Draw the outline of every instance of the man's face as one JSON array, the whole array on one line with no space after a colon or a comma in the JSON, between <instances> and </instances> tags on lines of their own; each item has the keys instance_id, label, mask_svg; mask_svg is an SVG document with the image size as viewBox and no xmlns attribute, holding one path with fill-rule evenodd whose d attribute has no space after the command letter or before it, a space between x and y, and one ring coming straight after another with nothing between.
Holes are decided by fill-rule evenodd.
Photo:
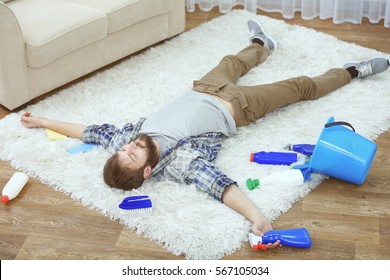
<instances>
[{"instance_id":1,"label":"man's face","mask_svg":"<svg viewBox=\"0 0 390 280\"><path fill-rule=\"evenodd\" d=\"M118 152L118 159L121 166L133 169L137 169L142 168L148 165L154 166L157 163L158 159L153 151L156 151L156 148L151 137L140 133L134 141L121 147Z\"/></svg>"},{"instance_id":2,"label":"man's face","mask_svg":"<svg viewBox=\"0 0 390 280\"><path fill-rule=\"evenodd\" d=\"M138 169L143 167L146 163L148 155L148 152L145 145L144 141L138 140L134 140L136 141L130 142L130 143L123 146L122 146L118 152L118 159L122 168L123 166L129 167L132 169Z\"/></svg>"}]
</instances>

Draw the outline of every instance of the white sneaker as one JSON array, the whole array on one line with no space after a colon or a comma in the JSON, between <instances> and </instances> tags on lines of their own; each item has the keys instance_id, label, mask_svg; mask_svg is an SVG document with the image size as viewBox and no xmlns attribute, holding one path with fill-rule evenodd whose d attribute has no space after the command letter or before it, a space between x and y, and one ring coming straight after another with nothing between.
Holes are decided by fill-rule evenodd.
<instances>
[{"instance_id":1,"label":"white sneaker","mask_svg":"<svg viewBox=\"0 0 390 280\"><path fill-rule=\"evenodd\" d=\"M376 57L369 60L361 62L351 62L347 63L342 67L345 69L352 67L353 67L357 70L358 74L357 78L363 78L372 75L380 73L384 71L388 68L389 68L389 64L390 64L388 59L383 57Z\"/></svg>"},{"instance_id":2,"label":"white sneaker","mask_svg":"<svg viewBox=\"0 0 390 280\"><path fill-rule=\"evenodd\" d=\"M257 21L253 20L249 20L247 24L248 24L248 28L251 33L250 41L252 42L255 38L259 39L264 42L264 47L271 51L277 49L278 46L277 41L270 36L266 33L261 25Z\"/></svg>"}]
</instances>

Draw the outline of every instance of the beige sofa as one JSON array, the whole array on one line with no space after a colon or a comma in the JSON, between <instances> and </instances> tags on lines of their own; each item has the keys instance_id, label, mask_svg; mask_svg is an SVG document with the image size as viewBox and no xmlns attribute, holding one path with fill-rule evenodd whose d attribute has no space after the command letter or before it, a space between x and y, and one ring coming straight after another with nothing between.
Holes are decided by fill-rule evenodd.
<instances>
[{"instance_id":1,"label":"beige sofa","mask_svg":"<svg viewBox=\"0 0 390 280\"><path fill-rule=\"evenodd\" d=\"M183 31L185 27L185 9L183 0L32 0L0 0L0 104L10 110L14 109L43 94L95 70L155 43L171 37Z\"/></svg>"}]
</instances>

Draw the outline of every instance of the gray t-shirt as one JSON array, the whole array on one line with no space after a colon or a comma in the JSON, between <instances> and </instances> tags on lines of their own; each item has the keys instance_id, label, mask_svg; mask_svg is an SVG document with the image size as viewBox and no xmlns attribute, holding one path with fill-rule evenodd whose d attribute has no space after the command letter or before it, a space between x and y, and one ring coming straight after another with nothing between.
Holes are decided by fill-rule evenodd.
<instances>
[{"instance_id":1,"label":"gray t-shirt","mask_svg":"<svg viewBox=\"0 0 390 280\"><path fill-rule=\"evenodd\" d=\"M160 157L170 148L176 145L179 140L189 136L195 136L209 132L219 132L229 137L237 134L236 125L231 115L225 106L215 98L209 95L193 91L189 91L146 119L141 128L140 133L144 133L157 140L160 144Z\"/></svg>"}]
</instances>

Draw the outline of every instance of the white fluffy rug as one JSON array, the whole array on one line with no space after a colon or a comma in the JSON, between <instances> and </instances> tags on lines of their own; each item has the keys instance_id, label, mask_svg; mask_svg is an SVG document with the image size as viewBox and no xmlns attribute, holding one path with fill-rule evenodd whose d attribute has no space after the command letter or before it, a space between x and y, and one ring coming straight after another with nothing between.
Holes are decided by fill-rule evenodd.
<instances>
[{"instance_id":1,"label":"white fluffy rug","mask_svg":"<svg viewBox=\"0 0 390 280\"><path fill-rule=\"evenodd\" d=\"M126 61L58 93L24 110L40 116L85 124L109 122L121 126L142 116L147 116L191 88L193 79L198 79L218 63L224 55L235 53L247 46L249 33L246 25L247 19L256 18L278 41L280 47L264 63L253 70L240 80L240 84L268 83L300 75L316 76L333 67L340 67L348 60L365 60L375 56L390 56L376 51L340 41L333 37L302 27L289 25L283 22L243 11L233 11ZM15 167L111 218L115 219L164 247L175 255L183 254L189 259L218 259L239 249L246 240L250 225L243 217L191 186L182 185L170 182L149 182L133 193L110 189L103 183L101 171L108 153L100 148L83 154L69 155L65 149L78 145L79 141L70 139L54 141L48 140L43 129L28 130L19 123L21 112L9 115L0 122L0 159L9 162ZM239 136L226 140L217 162L221 169L239 182L241 188L258 206L269 219L275 220L298 200L315 188L323 178L318 175L302 186L289 188L271 187L248 191L245 186L246 178L259 177L287 167L259 165L249 162L249 153L260 151L283 151L283 147L290 143L315 143L324 124L329 117L350 122L359 134L374 139L389 127L390 119L388 85L390 81L390 71L355 82L319 100L303 102L277 110L250 126L239 129ZM131 214L117 207L123 198L135 194L149 194L154 205L152 214Z\"/></svg>"}]
</instances>

